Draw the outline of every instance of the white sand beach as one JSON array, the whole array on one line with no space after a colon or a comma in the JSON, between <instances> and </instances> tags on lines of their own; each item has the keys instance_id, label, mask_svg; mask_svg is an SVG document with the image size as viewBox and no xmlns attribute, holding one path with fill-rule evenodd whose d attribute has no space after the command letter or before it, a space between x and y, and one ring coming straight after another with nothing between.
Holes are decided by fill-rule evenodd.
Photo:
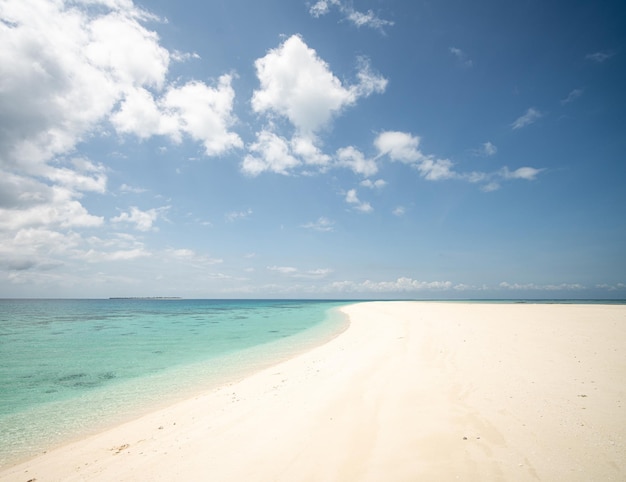
<instances>
[{"instance_id":1,"label":"white sand beach","mask_svg":"<svg viewBox=\"0 0 626 482\"><path fill-rule=\"evenodd\" d=\"M216 389L93 436L50 451L24 463L0 470L1 481L138 481L210 480L219 481L527 481L626 481L626 305L489 304L417 302L369 302L343 308L352 320L348 329L330 342L236 382Z\"/></svg>"}]
</instances>

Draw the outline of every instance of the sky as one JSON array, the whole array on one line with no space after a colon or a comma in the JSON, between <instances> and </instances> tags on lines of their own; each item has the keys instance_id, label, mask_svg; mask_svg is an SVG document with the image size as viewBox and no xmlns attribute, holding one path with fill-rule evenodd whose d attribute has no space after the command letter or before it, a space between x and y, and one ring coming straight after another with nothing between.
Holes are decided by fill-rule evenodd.
<instances>
[{"instance_id":1,"label":"sky","mask_svg":"<svg viewBox=\"0 0 626 482\"><path fill-rule=\"evenodd\" d=\"M626 6L622 1L464 0L143 0L0 0L0 297L101 298L123 296L178 296L188 298L476 299L555 298L626 298Z\"/></svg>"}]
</instances>

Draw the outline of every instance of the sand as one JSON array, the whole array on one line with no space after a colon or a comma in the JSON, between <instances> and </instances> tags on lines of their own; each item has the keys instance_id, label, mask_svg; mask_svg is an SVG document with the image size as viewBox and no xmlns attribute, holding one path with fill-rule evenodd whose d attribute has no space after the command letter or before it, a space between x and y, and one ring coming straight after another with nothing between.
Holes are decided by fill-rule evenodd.
<instances>
[{"instance_id":1,"label":"sand","mask_svg":"<svg viewBox=\"0 0 626 482\"><path fill-rule=\"evenodd\" d=\"M27 462L0 471L1 481L143 480L280 481L526 481L626 481L626 306L600 305L490 304L417 302L374 302L354 304L344 309L351 319L350 328L330 342L234 383L216 389L80 441L50 451Z\"/></svg>"}]
</instances>

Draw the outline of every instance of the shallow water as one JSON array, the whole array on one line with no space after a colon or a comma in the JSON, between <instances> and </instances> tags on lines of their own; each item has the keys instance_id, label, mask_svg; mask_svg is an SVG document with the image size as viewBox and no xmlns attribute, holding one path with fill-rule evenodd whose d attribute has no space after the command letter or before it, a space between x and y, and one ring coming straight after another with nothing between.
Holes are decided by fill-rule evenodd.
<instances>
[{"instance_id":1,"label":"shallow water","mask_svg":"<svg viewBox=\"0 0 626 482\"><path fill-rule=\"evenodd\" d=\"M57 444L133 417L142 412L185 397L276 362L332 337L345 327L346 321L336 309L347 302L239 300L0 300L0 466L28 457Z\"/></svg>"}]
</instances>

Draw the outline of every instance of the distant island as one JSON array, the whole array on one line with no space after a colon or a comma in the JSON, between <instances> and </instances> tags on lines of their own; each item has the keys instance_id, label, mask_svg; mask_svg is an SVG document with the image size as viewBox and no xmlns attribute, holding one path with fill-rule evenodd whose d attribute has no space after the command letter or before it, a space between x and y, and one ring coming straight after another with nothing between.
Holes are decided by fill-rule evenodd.
<instances>
[{"instance_id":1,"label":"distant island","mask_svg":"<svg viewBox=\"0 0 626 482\"><path fill-rule=\"evenodd\" d=\"M109 300L180 300L183 298L179 297L157 296L159 297L109 297Z\"/></svg>"}]
</instances>

